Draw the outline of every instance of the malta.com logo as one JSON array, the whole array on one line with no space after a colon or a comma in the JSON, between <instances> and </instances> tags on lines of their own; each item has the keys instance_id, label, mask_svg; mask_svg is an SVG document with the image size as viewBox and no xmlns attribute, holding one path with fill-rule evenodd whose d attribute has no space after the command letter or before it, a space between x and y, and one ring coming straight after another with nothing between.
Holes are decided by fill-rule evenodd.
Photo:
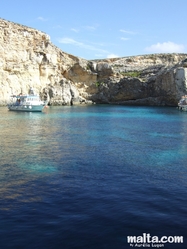
<instances>
[{"instance_id":1,"label":"malta.com logo","mask_svg":"<svg viewBox=\"0 0 187 249\"><path fill-rule=\"evenodd\" d=\"M141 248L139 247L155 248L159 248L164 247L166 243L174 244L177 243L183 243L183 236L163 236L159 238L158 236L151 236L148 232L148 234L144 232L142 236L127 236L127 243L129 243L129 246L132 247Z\"/></svg>"}]
</instances>

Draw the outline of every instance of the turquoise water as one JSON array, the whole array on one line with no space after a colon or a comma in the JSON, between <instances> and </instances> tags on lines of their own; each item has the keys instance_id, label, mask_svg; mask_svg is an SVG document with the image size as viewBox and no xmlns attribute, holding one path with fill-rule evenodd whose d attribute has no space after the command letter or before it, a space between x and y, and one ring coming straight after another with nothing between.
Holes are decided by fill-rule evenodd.
<instances>
[{"instance_id":1,"label":"turquoise water","mask_svg":"<svg viewBox=\"0 0 187 249\"><path fill-rule=\"evenodd\" d=\"M7 111L5 107L0 107L0 244L0 248L111 248L131 248L127 242L127 236L140 236L144 233L149 233L153 236L184 236L184 244L165 244L164 248L187 248L187 209L186 205L187 197L186 191L187 185L187 113L181 112L174 108L156 107L132 107L101 105L88 106L54 107L49 108L43 113L21 113Z\"/></svg>"}]
</instances>

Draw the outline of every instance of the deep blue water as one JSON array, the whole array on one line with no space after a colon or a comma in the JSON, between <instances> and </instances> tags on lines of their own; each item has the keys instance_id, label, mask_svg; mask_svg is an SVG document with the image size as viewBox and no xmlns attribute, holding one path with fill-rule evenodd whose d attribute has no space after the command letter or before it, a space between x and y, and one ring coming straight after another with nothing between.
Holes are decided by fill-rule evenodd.
<instances>
[{"instance_id":1,"label":"deep blue water","mask_svg":"<svg viewBox=\"0 0 187 249\"><path fill-rule=\"evenodd\" d=\"M152 236L183 236L185 242L181 244L166 243L164 248L187 248L187 113L181 112L174 108L108 106L104 105L93 106L51 107L44 113L22 113L10 112L4 107L0 107L0 249L14 248L65 249L73 248L98 249L103 248L112 249L131 248L127 241L127 236L140 236L144 233L148 233Z\"/></svg>"}]
</instances>

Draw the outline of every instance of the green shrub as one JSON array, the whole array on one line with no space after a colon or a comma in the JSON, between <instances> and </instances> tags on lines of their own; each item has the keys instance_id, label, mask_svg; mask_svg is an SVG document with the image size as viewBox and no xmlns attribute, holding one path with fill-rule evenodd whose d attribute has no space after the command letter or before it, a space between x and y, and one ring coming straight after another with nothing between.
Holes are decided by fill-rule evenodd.
<instances>
[{"instance_id":1,"label":"green shrub","mask_svg":"<svg viewBox=\"0 0 187 249\"><path fill-rule=\"evenodd\" d=\"M140 77L141 73L142 72L136 71L130 71L128 72L122 72L120 73L124 76L131 77Z\"/></svg>"},{"instance_id":2,"label":"green shrub","mask_svg":"<svg viewBox=\"0 0 187 249\"><path fill-rule=\"evenodd\" d=\"M94 84L98 87L104 84L104 82L97 82Z\"/></svg>"},{"instance_id":3,"label":"green shrub","mask_svg":"<svg viewBox=\"0 0 187 249\"><path fill-rule=\"evenodd\" d=\"M86 70L91 70L91 66L88 64L87 63Z\"/></svg>"}]
</instances>

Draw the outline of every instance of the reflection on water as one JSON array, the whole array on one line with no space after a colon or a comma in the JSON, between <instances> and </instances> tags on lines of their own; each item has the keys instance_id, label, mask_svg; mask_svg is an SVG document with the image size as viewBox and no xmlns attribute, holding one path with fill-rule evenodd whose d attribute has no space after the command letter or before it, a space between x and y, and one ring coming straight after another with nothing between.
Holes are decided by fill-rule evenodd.
<instances>
[{"instance_id":1,"label":"reflection on water","mask_svg":"<svg viewBox=\"0 0 187 249\"><path fill-rule=\"evenodd\" d=\"M119 248L129 248L125 237L129 235L141 235L145 232L155 235L182 235L186 239L187 211L186 204L187 170L186 166L187 156L187 130L186 126L187 114L179 112L174 108L138 107L104 106L64 107L51 107L44 113L19 113L7 111L4 107L0 108L0 241L1 248ZM170 245L165 248L186 248L186 244L181 245Z\"/></svg>"}]
</instances>

